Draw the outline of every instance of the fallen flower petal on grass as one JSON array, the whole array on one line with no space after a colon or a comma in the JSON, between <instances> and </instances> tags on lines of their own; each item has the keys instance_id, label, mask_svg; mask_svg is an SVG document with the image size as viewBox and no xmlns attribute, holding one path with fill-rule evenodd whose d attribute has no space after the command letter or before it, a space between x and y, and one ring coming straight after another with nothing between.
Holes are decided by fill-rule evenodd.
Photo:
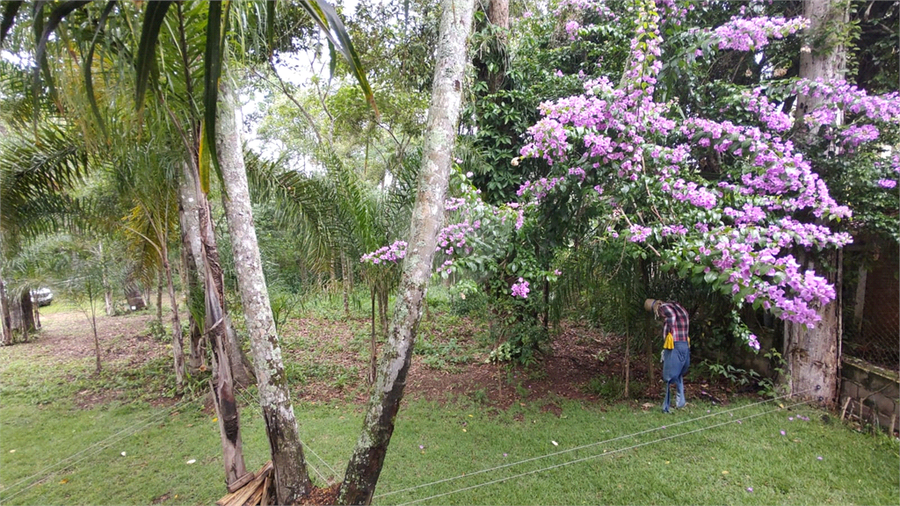
<instances>
[{"instance_id":1,"label":"fallen flower petal on grass","mask_svg":"<svg viewBox=\"0 0 900 506\"><path fill-rule=\"evenodd\" d=\"M186 464L194 464L196 461L196 459L191 459L187 461Z\"/></svg>"}]
</instances>

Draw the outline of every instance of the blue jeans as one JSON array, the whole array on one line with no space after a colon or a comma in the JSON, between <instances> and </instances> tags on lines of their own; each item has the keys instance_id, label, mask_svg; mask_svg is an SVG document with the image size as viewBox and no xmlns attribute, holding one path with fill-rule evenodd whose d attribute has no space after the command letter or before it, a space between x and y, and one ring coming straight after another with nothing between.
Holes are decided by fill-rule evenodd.
<instances>
[{"instance_id":1,"label":"blue jeans","mask_svg":"<svg viewBox=\"0 0 900 506\"><path fill-rule=\"evenodd\" d=\"M680 408L685 405L685 401L683 381L683 376L687 373L690 362L690 349L689 344L685 341L675 341L673 350L663 350L663 379L666 383L666 393L663 405L663 412L669 412L670 406L670 387L673 382L676 386L676 408Z\"/></svg>"}]
</instances>

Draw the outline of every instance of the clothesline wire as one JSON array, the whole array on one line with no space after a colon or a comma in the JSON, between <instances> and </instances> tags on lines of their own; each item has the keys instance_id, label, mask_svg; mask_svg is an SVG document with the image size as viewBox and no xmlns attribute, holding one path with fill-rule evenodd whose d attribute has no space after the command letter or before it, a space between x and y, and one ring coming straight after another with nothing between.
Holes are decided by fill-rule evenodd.
<instances>
[{"instance_id":1,"label":"clothesline wire","mask_svg":"<svg viewBox=\"0 0 900 506\"><path fill-rule=\"evenodd\" d=\"M582 462L600 457L622 452L687 435L696 433L715 428L740 421L740 419L735 419L677 434L623 448L588 456L542 468L462 488L447 492L418 499L402 504L407 505L414 504L485 486L499 483L513 479L522 477ZM762 412L743 417L744 420L749 419L779 411L781 408L771 410ZM804 401L793 404L790 407L806 404L811 401Z\"/></svg>"},{"instance_id":2,"label":"clothesline wire","mask_svg":"<svg viewBox=\"0 0 900 506\"><path fill-rule=\"evenodd\" d=\"M373 499L381 498L430 486L473 476L530 462L539 460L592 447L657 431L705 419L711 417L718 416L782 399L796 395L800 395L815 390L815 388L811 388L805 391L793 393L722 411L686 420L644 430L631 434L619 436L614 438L588 444L533 457L461 475L447 478L398 490L375 495Z\"/></svg>"},{"instance_id":3,"label":"clothesline wire","mask_svg":"<svg viewBox=\"0 0 900 506\"><path fill-rule=\"evenodd\" d=\"M36 478L32 483L2 499L4 503L8 501L34 486L43 480L51 473L60 469L54 469L64 464L61 469L67 468L97 454L116 443L121 441L162 420L178 407L200 398L197 396L185 398L162 411L144 417L141 421L130 424L123 429L110 436L92 444L85 448L69 456L54 463L27 477L20 479L8 487L3 492L7 492L32 479ZM81 454L85 455L72 461Z\"/></svg>"},{"instance_id":4,"label":"clothesline wire","mask_svg":"<svg viewBox=\"0 0 900 506\"><path fill-rule=\"evenodd\" d=\"M337 477L338 473L333 469L329 463L325 460L307 443L300 438L300 443L314 456L326 466L332 474L332 476ZM323 481L323 482L327 484L331 482L321 474L319 471L308 459L306 463L308 464ZM246 389L243 392L250 396L250 397L256 401L256 405L259 406L259 399L258 395ZM245 403L249 403L245 396L244 398Z\"/></svg>"}]
</instances>

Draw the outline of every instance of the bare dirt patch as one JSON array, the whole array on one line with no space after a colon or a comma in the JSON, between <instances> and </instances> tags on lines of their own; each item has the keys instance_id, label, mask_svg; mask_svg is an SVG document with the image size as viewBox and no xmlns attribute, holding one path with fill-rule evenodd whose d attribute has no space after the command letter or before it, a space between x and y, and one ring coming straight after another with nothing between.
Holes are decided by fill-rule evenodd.
<instances>
[{"instance_id":1,"label":"bare dirt patch","mask_svg":"<svg viewBox=\"0 0 900 506\"><path fill-rule=\"evenodd\" d=\"M595 378L624 378L625 354L620 338L577 323L565 322L555 329L551 345L534 365L525 367L487 362L489 347L477 338L487 330L472 319L460 318L447 325L432 318L422 323L417 345L421 349L446 350L413 356L405 394L407 398L441 402L463 398L499 409L506 409L516 403L541 402L541 410L561 414L560 400L571 399L592 402L608 401L589 386ZM304 402L325 403L335 401L363 404L368 396L370 321L358 318L329 319L304 317L291 319L280 331L287 376L295 399ZM97 316L102 367L107 371L135 372L152 360L171 356L171 347L149 335L148 322L156 316L148 312L115 317ZM95 352L91 325L81 312L58 312L42 316L43 328L31 342L16 345L18 351L63 362L92 360ZM658 366L641 357L632 356L630 362L631 397L639 404L646 401L657 403L663 392ZM79 393L74 403L85 409L135 394L118 388L90 388ZM726 402L730 393L720 386L686 382L688 398L702 397L719 402ZM178 400L164 395L144 395L153 405L166 406Z\"/></svg>"}]
</instances>

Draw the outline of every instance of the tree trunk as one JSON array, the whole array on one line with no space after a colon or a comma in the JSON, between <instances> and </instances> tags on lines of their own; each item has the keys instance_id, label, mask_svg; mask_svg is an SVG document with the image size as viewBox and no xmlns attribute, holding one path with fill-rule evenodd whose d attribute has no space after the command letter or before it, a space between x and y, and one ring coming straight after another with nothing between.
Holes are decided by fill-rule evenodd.
<instances>
[{"instance_id":1,"label":"tree trunk","mask_svg":"<svg viewBox=\"0 0 900 506\"><path fill-rule=\"evenodd\" d=\"M491 55L495 57L500 56L506 53L507 38L507 33L509 29L509 0L490 0L486 11L487 19L491 25L495 27L498 45L502 48L500 55ZM476 64L479 80L487 84L489 94L495 94L503 88L506 81L506 65L502 64L491 71L485 62L479 61ZM505 63L506 58L502 58Z\"/></svg>"},{"instance_id":2,"label":"tree trunk","mask_svg":"<svg viewBox=\"0 0 900 506\"><path fill-rule=\"evenodd\" d=\"M841 281L842 268L840 260L840 252L827 251L820 254L818 263L823 267L819 273L835 284L836 299L817 311L821 319L812 329L790 322L785 322L784 333L784 355L791 391L803 399L818 400L828 406L833 406L837 402L840 361L840 341L842 332ZM843 78L846 61L846 41L838 39L839 28L846 23L848 2L831 0L806 0L803 5L805 17L810 20L807 42L811 46L800 54L800 77L813 80L820 79L824 81ZM798 119L822 105L822 99L811 96L801 96L798 100ZM813 269L817 262L812 258L799 262L803 269ZM816 135L815 131L805 133L812 138ZM800 254L801 259L810 255ZM837 121L842 122L840 112Z\"/></svg>"},{"instance_id":3,"label":"tree trunk","mask_svg":"<svg viewBox=\"0 0 900 506\"><path fill-rule=\"evenodd\" d=\"M125 283L125 294L128 306L131 311L143 310L146 306L145 298L141 290L139 283L130 275L129 275Z\"/></svg>"},{"instance_id":4,"label":"tree trunk","mask_svg":"<svg viewBox=\"0 0 900 506\"><path fill-rule=\"evenodd\" d=\"M114 306L112 296L112 292L108 277L106 265L108 265L104 258L102 241L99 241L98 246L98 250L100 258L102 273L102 283L104 294L105 312L107 316L114 316Z\"/></svg>"},{"instance_id":5,"label":"tree trunk","mask_svg":"<svg viewBox=\"0 0 900 506\"><path fill-rule=\"evenodd\" d=\"M293 504L306 494L310 485L297 425L284 372L281 352L264 276L254 223L243 157L240 133L235 116L237 110L236 99L227 78L220 81L220 106L217 118L217 148L226 194L223 198L232 246L236 273L254 360L260 403L265 421L274 469L277 504Z\"/></svg>"},{"instance_id":6,"label":"tree trunk","mask_svg":"<svg viewBox=\"0 0 900 506\"><path fill-rule=\"evenodd\" d=\"M93 282L89 282L87 289L88 289L88 301L90 305L90 321L95 347L96 371L99 375L101 371L101 353L97 328L95 301L95 290Z\"/></svg>"},{"instance_id":7,"label":"tree trunk","mask_svg":"<svg viewBox=\"0 0 900 506\"><path fill-rule=\"evenodd\" d=\"M0 276L0 319L2 319L2 335L0 335L0 344L4 345L4 346L12 344L12 338L11 319L9 301L4 281Z\"/></svg>"},{"instance_id":8,"label":"tree trunk","mask_svg":"<svg viewBox=\"0 0 900 506\"><path fill-rule=\"evenodd\" d=\"M157 282L156 305L157 319L162 327L163 319L162 303L163 297L163 274L162 270L157 272Z\"/></svg>"},{"instance_id":9,"label":"tree trunk","mask_svg":"<svg viewBox=\"0 0 900 506\"><path fill-rule=\"evenodd\" d=\"M200 189L199 176L191 172L199 204L198 208L199 228L203 252L205 270L203 274L205 301L205 331L209 345L213 368L213 374L211 380L212 392L220 429L227 486L230 492L241 483L247 474L242 452L242 440L240 434L239 417L235 397L233 370L234 362L240 363L229 356L231 349L228 345L228 338L226 316L224 308L224 281L218 254L213 225L210 215L208 201Z\"/></svg>"},{"instance_id":10,"label":"tree trunk","mask_svg":"<svg viewBox=\"0 0 900 506\"><path fill-rule=\"evenodd\" d=\"M194 305L203 298L199 273L205 270L202 245L200 237L198 207L198 201L193 187L189 164L182 164L183 169L179 193L179 220L181 227L182 284L187 288L187 299L190 336L190 352L188 362L191 373L197 373L203 365L205 353L205 342L199 323L195 316Z\"/></svg>"},{"instance_id":11,"label":"tree trunk","mask_svg":"<svg viewBox=\"0 0 900 506\"><path fill-rule=\"evenodd\" d=\"M378 285L378 292L377 290L378 297L379 317L382 329L381 330L381 335L385 337L388 335L389 329L388 314L389 294L386 280L382 280Z\"/></svg>"},{"instance_id":12,"label":"tree trunk","mask_svg":"<svg viewBox=\"0 0 900 506\"><path fill-rule=\"evenodd\" d=\"M341 260L341 275L343 283L343 302L345 315L349 316L349 299L352 288L351 272L350 263L347 254L342 247L340 254Z\"/></svg>"},{"instance_id":13,"label":"tree trunk","mask_svg":"<svg viewBox=\"0 0 900 506\"><path fill-rule=\"evenodd\" d=\"M36 329L34 319L30 290L25 289L18 298L13 303L11 309L11 330L20 330L22 333L22 340L27 341L31 332Z\"/></svg>"},{"instance_id":14,"label":"tree trunk","mask_svg":"<svg viewBox=\"0 0 900 506\"><path fill-rule=\"evenodd\" d=\"M423 165L420 171L416 201L412 216L408 251L403 264L403 271L387 344L383 353L361 433L337 495L340 504L370 504L384 461L403 393L428 282L431 278L432 264L437 238L443 219L445 195L447 191L466 62L466 40L471 30L474 0L444 0L436 59L433 90L424 136Z\"/></svg>"},{"instance_id":15,"label":"tree trunk","mask_svg":"<svg viewBox=\"0 0 900 506\"><path fill-rule=\"evenodd\" d=\"M40 304L32 302L33 317L35 329L41 329L42 327L40 319L40 308L39 310Z\"/></svg>"},{"instance_id":16,"label":"tree trunk","mask_svg":"<svg viewBox=\"0 0 900 506\"><path fill-rule=\"evenodd\" d=\"M370 345L370 352L369 369L367 377L368 382L370 385L374 384L377 372L377 351L376 328L376 289L373 283L371 290L371 322Z\"/></svg>"},{"instance_id":17,"label":"tree trunk","mask_svg":"<svg viewBox=\"0 0 900 506\"><path fill-rule=\"evenodd\" d=\"M168 259L168 251L164 238L160 238L162 249L161 254L166 278L168 295L169 295L172 313L173 337L173 356L176 380L176 391L178 395L183 395L185 374L184 345L180 317L178 311L178 305L174 287L170 265Z\"/></svg>"},{"instance_id":18,"label":"tree trunk","mask_svg":"<svg viewBox=\"0 0 900 506\"><path fill-rule=\"evenodd\" d=\"M841 309L842 305L841 286L842 269L840 260L841 252L828 251L820 254L822 268L820 274L826 277L827 281L835 285L836 299L817 311L821 319L813 328L805 328L801 325L785 321L784 337L785 343L783 355L791 393L798 395L802 399L816 400L829 407L835 407L839 393L840 341L842 333L842 324ZM801 259L800 264L808 269L812 269L817 265L810 259ZM834 266L833 271L825 265Z\"/></svg>"}]
</instances>

